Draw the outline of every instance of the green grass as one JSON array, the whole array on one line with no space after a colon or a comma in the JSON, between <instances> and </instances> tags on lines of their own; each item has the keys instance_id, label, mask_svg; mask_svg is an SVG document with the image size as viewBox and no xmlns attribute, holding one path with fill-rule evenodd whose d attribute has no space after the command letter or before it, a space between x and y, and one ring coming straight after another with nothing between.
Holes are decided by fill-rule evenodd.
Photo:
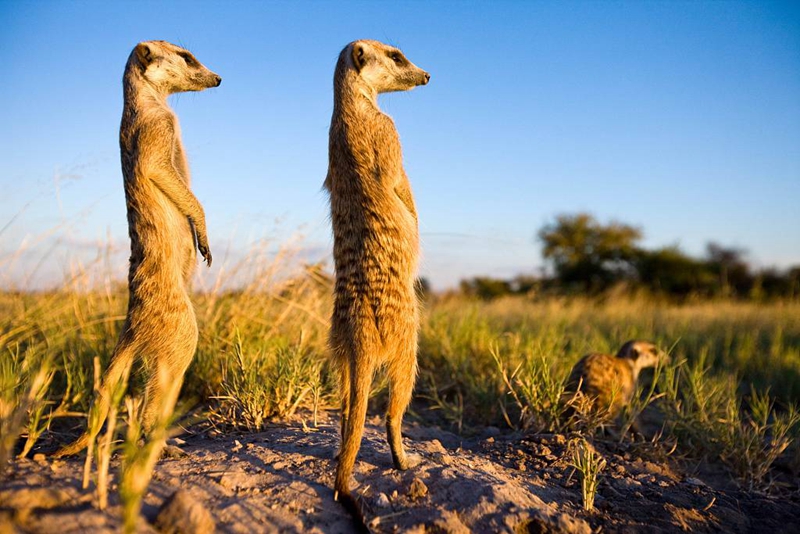
<instances>
[{"instance_id":1,"label":"green grass","mask_svg":"<svg viewBox=\"0 0 800 534\"><path fill-rule=\"evenodd\" d=\"M594 508L594 504L599 482L599 476L601 472L606 466L607 462L584 438L575 438L569 442L568 449L570 452L570 466L574 468L577 472L581 480L581 491L584 509L591 512Z\"/></svg>"},{"instance_id":2,"label":"green grass","mask_svg":"<svg viewBox=\"0 0 800 534\"><path fill-rule=\"evenodd\" d=\"M661 370L653 387L643 386L644 399L630 408L634 416L651 400L663 415L664 438L676 443L686 456L723 461L737 478L753 487L769 483L772 465L782 454L796 454L799 417L795 405L800 399L800 302L781 302L762 304L728 301L700 302L676 305L645 298L619 297L607 300L506 298L487 302L444 296L425 303L420 340L420 374L410 416L468 434L489 425L533 431L564 431L562 385L573 364L589 351L615 352L623 342L634 337L652 340L671 353L673 363ZM181 399L183 408L205 406L207 415L227 424L257 431L271 418L283 419L302 409L310 413L337 406L335 378L327 364L327 338L331 283L315 266L288 276L271 263L251 274L253 282L237 292L216 290L194 296L200 332L196 357L186 376ZM123 285L95 289L76 278L58 292L0 292L0 421L4 437L0 453L5 466L17 435L22 437L28 453L42 433L70 413L87 411L92 397L94 357L105 369L124 318L127 295ZM386 395L385 379L376 385L378 407ZM140 395L141 377L131 379L131 395ZM598 425L583 425L588 439ZM85 420L72 423L73 428L85 426Z\"/></svg>"}]
</instances>

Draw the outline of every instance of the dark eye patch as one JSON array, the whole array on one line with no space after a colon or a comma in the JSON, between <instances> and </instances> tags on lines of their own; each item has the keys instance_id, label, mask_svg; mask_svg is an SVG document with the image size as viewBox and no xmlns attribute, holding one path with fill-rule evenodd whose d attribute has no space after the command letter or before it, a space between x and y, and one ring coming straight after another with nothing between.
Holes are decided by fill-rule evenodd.
<instances>
[{"instance_id":1,"label":"dark eye patch","mask_svg":"<svg viewBox=\"0 0 800 534\"><path fill-rule=\"evenodd\" d=\"M406 61L404 57L401 53L397 52L393 52L389 54L389 56L398 66L400 66L406 63Z\"/></svg>"},{"instance_id":2,"label":"dark eye patch","mask_svg":"<svg viewBox=\"0 0 800 534\"><path fill-rule=\"evenodd\" d=\"M184 60L187 65L191 67L196 67L199 63L194 59L192 55L186 52L180 52L179 54Z\"/></svg>"}]
</instances>

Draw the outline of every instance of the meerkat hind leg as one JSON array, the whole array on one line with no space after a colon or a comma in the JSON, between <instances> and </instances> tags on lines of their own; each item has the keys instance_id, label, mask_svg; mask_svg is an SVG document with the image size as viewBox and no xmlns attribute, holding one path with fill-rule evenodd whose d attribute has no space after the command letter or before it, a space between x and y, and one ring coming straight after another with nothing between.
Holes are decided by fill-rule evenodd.
<instances>
[{"instance_id":1,"label":"meerkat hind leg","mask_svg":"<svg viewBox=\"0 0 800 534\"><path fill-rule=\"evenodd\" d=\"M188 456L184 451L175 445L167 444L167 429L175 407L183 381L183 373L176 375L179 370L165 365L158 365L152 372L146 387L144 410L142 422L147 439L159 439L160 458L178 458Z\"/></svg>"},{"instance_id":2,"label":"meerkat hind leg","mask_svg":"<svg viewBox=\"0 0 800 534\"><path fill-rule=\"evenodd\" d=\"M417 454L407 454L402 443L402 419L411 400L415 374L415 359L413 353L389 362L388 370L390 383L389 396L386 419L387 437L395 468L399 470L406 470L417 465L422 460Z\"/></svg>"},{"instance_id":3,"label":"meerkat hind leg","mask_svg":"<svg viewBox=\"0 0 800 534\"><path fill-rule=\"evenodd\" d=\"M148 359L148 377L145 394L142 422L145 433L149 438L157 434L162 442L161 447L165 446L167 435L166 431L172 417L182 385L185 373L192 361L197 346L197 327L190 321L186 321L180 330L181 334L176 333L181 342L166 352L160 353L157 358ZM168 457L178 457L186 455L177 446L169 445L164 450L164 455Z\"/></svg>"}]
</instances>

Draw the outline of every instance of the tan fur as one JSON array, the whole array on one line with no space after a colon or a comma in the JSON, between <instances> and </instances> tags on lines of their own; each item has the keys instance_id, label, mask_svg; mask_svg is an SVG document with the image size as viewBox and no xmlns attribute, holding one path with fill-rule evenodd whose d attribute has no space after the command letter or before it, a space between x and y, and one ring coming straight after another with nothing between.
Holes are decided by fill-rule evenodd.
<instances>
[{"instance_id":1,"label":"tan fur","mask_svg":"<svg viewBox=\"0 0 800 534\"><path fill-rule=\"evenodd\" d=\"M587 398L592 410L608 414L609 418L617 417L630 401L635 391L639 373L644 368L653 367L665 359L664 355L653 343L632 340L625 343L616 356L599 353L586 355L574 366L566 383L565 392L574 398L579 392Z\"/></svg>"},{"instance_id":2,"label":"tan fur","mask_svg":"<svg viewBox=\"0 0 800 534\"><path fill-rule=\"evenodd\" d=\"M201 90L219 85L222 79L202 65L187 50L163 41L150 41L138 44L130 55L124 73L124 107L120 130L120 145L131 247L128 310L122 332L92 410L103 421L107 415L111 393L127 375L135 358L142 357L148 374L143 420L145 431L173 411L185 372L194 355L198 336L196 319L189 295L189 282L197 264L196 246L210 266L212 258L209 248L203 208L191 191L189 169L182 145L177 117L167 103L167 96L177 92ZM74 443L58 451L57 456L72 455L83 449L93 437L87 432Z\"/></svg>"},{"instance_id":3,"label":"tan fur","mask_svg":"<svg viewBox=\"0 0 800 534\"><path fill-rule=\"evenodd\" d=\"M409 181L403 169L400 141L392 119L378 108L377 95L383 92L407 90L427 83L431 76L407 60L398 49L375 41L361 40L349 44L340 54L334 77L334 108L330 130L329 167L325 185L330 194L336 276L335 301L330 338L332 353L340 369L342 404L342 441L336 474L335 489L339 498L350 496L349 482L362 437L370 388L376 367L387 364L390 392L387 414L387 435L395 467L403 470L410 466L402 445L401 428L402 417L411 399L417 368L418 303L414 288L419 250L417 216Z\"/></svg>"}]
</instances>

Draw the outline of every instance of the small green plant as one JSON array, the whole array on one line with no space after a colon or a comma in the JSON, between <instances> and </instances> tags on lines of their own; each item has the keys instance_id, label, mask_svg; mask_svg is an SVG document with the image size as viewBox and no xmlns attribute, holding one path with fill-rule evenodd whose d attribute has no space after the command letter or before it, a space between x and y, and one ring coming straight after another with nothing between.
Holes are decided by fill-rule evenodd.
<instances>
[{"instance_id":1,"label":"small green plant","mask_svg":"<svg viewBox=\"0 0 800 534\"><path fill-rule=\"evenodd\" d=\"M66 387L60 401L55 408L51 407L56 403L46 400L46 393L51 387L57 368L48 361L39 369L43 369L49 373L45 387L41 389L37 396L37 400L32 405L29 411L28 422L26 426L26 439L18 458L26 458L40 437L49 427L51 422L56 419L70 414L68 410L71 387L71 382L68 376ZM45 413L46 408L50 408L46 414Z\"/></svg>"},{"instance_id":2,"label":"small green plant","mask_svg":"<svg viewBox=\"0 0 800 534\"><path fill-rule=\"evenodd\" d=\"M49 359L37 356L29 351L23 351L17 346L13 351L9 349L7 354L0 355L0 477L4 474L7 464L11 457L16 442L22 430L31 417L31 413L40 415L46 403L46 398L54 376L54 370ZM29 433L24 449L27 454L39 434L32 437Z\"/></svg>"},{"instance_id":3,"label":"small green plant","mask_svg":"<svg viewBox=\"0 0 800 534\"><path fill-rule=\"evenodd\" d=\"M749 410L741 414L737 404L732 403L728 405L727 426L723 429L727 432L724 436L725 446L720 457L729 465L737 476L751 489L764 487L771 467L775 461L792 443L795 437L793 433L800 423L800 413L795 405L789 405L785 411L776 412L773 401L767 392L760 393L753 389L749 401Z\"/></svg>"},{"instance_id":4,"label":"small green plant","mask_svg":"<svg viewBox=\"0 0 800 534\"><path fill-rule=\"evenodd\" d=\"M509 374L508 365L501 356L499 347L495 344L490 351L502 379L519 412L517 423L512 421L503 406L504 417L510 426L525 430L532 429L537 432L561 430L563 423L563 410L562 399L564 387L561 381L555 379L549 362L542 356L526 356Z\"/></svg>"},{"instance_id":5,"label":"small green plant","mask_svg":"<svg viewBox=\"0 0 800 534\"><path fill-rule=\"evenodd\" d=\"M596 451L592 445L582 438L577 438L570 441L568 445L568 453L571 456L570 465L580 474L583 508L588 511L592 511L593 509L599 483L599 475L606 465L606 460Z\"/></svg>"},{"instance_id":6,"label":"small green plant","mask_svg":"<svg viewBox=\"0 0 800 534\"><path fill-rule=\"evenodd\" d=\"M617 397L620 393L619 388L615 387L611 390L608 404L604 405L580 390L574 394L566 395L564 400L565 412L570 416L564 419L563 428L571 431L575 431L587 436L594 436L605 429L615 425L613 407Z\"/></svg>"},{"instance_id":7,"label":"small green plant","mask_svg":"<svg viewBox=\"0 0 800 534\"><path fill-rule=\"evenodd\" d=\"M460 434L463 430L464 418L464 399L459 385L454 383L446 387L439 384L436 374L424 369L420 374L418 382L422 387L418 388L424 391L418 394L428 405L428 410L437 412L449 423L455 426L455 430Z\"/></svg>"}]
</instances>

